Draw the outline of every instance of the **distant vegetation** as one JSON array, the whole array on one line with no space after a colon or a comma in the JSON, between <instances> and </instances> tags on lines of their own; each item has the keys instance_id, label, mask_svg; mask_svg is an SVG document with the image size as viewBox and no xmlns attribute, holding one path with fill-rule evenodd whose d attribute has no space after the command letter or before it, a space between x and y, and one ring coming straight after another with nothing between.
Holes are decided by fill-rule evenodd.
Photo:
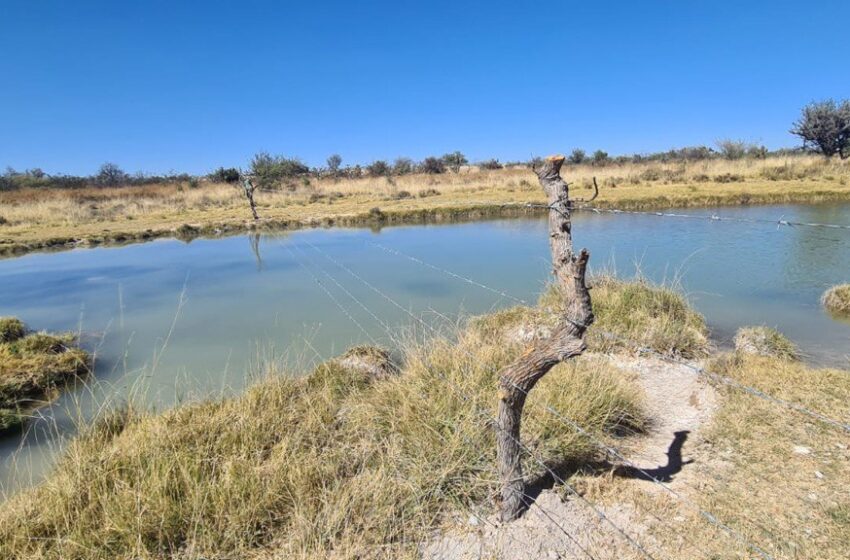
<instances>
[{"instance_id":1,"label":"distant vegetation","mask_svg":"<svg viewBox=\"0 0 850 560\"><path fill-rule=\"evenodd\" d=\"M825 101L813 102L804 108L800 118L794 124L791 133L801 138L806 146L827 157L831 157L837 154L841 159L847 158L850 153L850 99L839 102L830 99Z\"/></svg>"},{"instance_id":2,"label":"distant vegetation","mask_svg":"<svg viewBox=\"0 0 850 560\"><path fill-rule=\"evenodd\" d=\"M822 298L822 303L827 310L838 315L846 316L850 317L850 283L834 286L825 292Z\"/></svg>"}]
</instances>

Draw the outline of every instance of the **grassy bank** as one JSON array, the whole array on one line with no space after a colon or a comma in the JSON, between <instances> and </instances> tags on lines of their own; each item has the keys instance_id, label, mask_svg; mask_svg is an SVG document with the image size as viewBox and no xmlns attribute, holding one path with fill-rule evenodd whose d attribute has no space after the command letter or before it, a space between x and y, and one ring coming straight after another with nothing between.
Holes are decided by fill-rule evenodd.
<instances>
[{"instance_id":1,"label":"grassy bank","mask_svg":"<svg viewBox=\"0 0 850 560\"><path fill-rule=\"evenodd\" d=\"M270 366L267 377L239 397L187 404L158 415L127 407L104 414L68 447L49 479L0 505L0 557L13 559L184 558L417 558L422 541L472 515L492 512L498 483L492 427L488 419L497 406L495 370L524 351L525 341L546 331L561 303L556 291L549 291L535 308L520 307L470 320L451 337L404 345L397 375L389 367L376 376L347 366L350 357L383 359L385 354L360 349L299 379ZM744 549L687 507L646 483L619 477L599 467L602 456L591 442L546 413L541 405L552 405L603 439L627 446L652 419L634 372L611 364L635 359L597 332L603 329L661 351L689 357L705 356L708 351L704 321L674 291L643 284L596 278L593 294L598 323L590 332L590 354L557 367L531 392L522 434L527 444L550 463L579 466L571 481L587 496L602 505L641 513L641 525L625 527L667 558L694 558L683 537L697 541L705 557L747 557ZM842 558L850 532L847 435L723 385L717 410L687 471L699 491L679 490L753 541L766 545L775 559ZM781 398L845 419L850 413L850 374L833 370L813 370L789 357L755 356L741 352L710 361L713 370ZM537 464L526 458L529 477L542 473Z\"/></svg>"},{"instance_id":2,"label":"grassy bank","mask_svg":"<svg viewBox=\"0 0 850 560\"><path fill-rule=\"evenodd\" d=\"M21 321L15 318L0 318L0 435L23 424L31 411L53 398L59 387L73 378L88 371L88 356L84 351L74 346L74 337L70 335L51 335L44 333L30 333Z\"/></svg>"},{"instance_id":3,"label":"grassy bank","mask_svg":"<svg viewBox=\"0 0 850 560\"><path fill-rule=\"evenodd\" d=\"M0 254L16 254L38 249L139 241L166 236L189 237L222 235L255 228L282 229L336 225L373 225L428 222L531 213L522 205L544 201L534 173L524 168L485 170L472 167L457 173L335 180L329 178L305 180L292 187L256 194L261 222L251 223L247 206L239 187L209 182L145 186L117 188L25 189L0 193ZM592 177L597 177L601 189L596 205L629 209L779 203L807 203L850 200L850 163L838 160L828 161L812 155L781 158L664 163L625 163L595 167L587 164L565 167L564 174L580 197L590 192Z\"/></svg>"},{"instance_id":4,"label":"grassy bank","mask_svg":"<svg viewBox=\"0 0 850 560\"><path fill-rule=\"evenodd\" d=\"M333 361L322 365L305 378L294 378L272 368L267 378L238 398L185 405L160 415L122 409L100 419L70 446L46 482L13 498L0 508L0 556L7 558L236 558L270 555L289 558L416 557L417 544L454 513L474 506L490 512L497 484L493 431L487 416L496 412L496 370L523 351L524 342L511 334L514 326L547 312L520 307L506 314L474 320L452 338L405 345L400 374L376 380ZM643 423L640 392L627 373L612 369L602 357L578 360L555 368L531 394L524 434L529 444L549 460L581 463L597 457L592 444L542 411L542 402L565 411L593 432L604 435L616 430L638 431ZM702 324L696 314L669 314L669 294L642 285L632 302L643 307L641 321L658 320L684 331ZM605 295L596 296L599 309L618 304L613 282ZM602 319L603 324L624 334L641 326ZM538 472L537 465L529 460L528 471ZM557 305L549 293L547 307Z\"/></svg>"}]
</instances>

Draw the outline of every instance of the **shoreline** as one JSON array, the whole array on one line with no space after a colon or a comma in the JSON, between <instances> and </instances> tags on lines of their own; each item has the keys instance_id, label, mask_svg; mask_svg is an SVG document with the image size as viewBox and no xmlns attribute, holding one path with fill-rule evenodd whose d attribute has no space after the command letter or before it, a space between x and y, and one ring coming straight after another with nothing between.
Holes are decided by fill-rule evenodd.
<instances>
[{"instance_id":1,"label":"shoreline","mask_svg":"<svg viewBox=\"0 0 850 560\"><path fill-rule=\"evenodd\" d=\"M0 258L12 258L32 253L57 252L80 248L115 247L167 238L172 238L189 242L197 238L214 239L247 233L280 232L308 229L342 227L368 227L374 229L390 226L459 223L495 218L516 218L544 216L545 209L527 207L543 201L538 197L519 198L510 192L494 191L489 198L499 198L503 200L485 200L476 192L462 200L452 200L448 197L436 196L429 202L415 199L387 200L370 199L358 201L356 210L334 213L332 207L320 208L318 204L308 204L293 212L290 208L260 207L269 217L253 222L229 215L217 220L203 213L191 213L175 215L154 226L142 229L132 222L118 221L85 223L78 226L49 227L0 239ZM592 205L601 209L644 210L757 206L788 204L816 204L850 202L850 189L827 186L812 190L758 192L745 190L713 194L705 191L681 193L686 196L645 196L614 198L602 197ZM123 229L114 232L111 228L120 223ZM285 213L292 217L276 217ZM420 208L417 203L426 203Z\"/></svg>"}]
</instances>

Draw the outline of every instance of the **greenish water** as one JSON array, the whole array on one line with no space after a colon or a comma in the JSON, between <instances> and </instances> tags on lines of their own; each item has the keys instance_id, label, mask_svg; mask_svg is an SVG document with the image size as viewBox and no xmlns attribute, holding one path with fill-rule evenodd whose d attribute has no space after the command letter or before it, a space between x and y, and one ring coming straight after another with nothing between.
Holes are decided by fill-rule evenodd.
<instances>
[{"instance_id":1,"label":"greenish water","mask_svg":"<svg viewBox=\"0 0 850 560\"><path fill-rule=\"evenodd\" d=\"M518 219L435 226L392 227L381 230L309 230L253 239L245 236L191 242L164 240L118 248L97 248L50 254L35 254L0 262L0 315L18 315L36 329L80 331L87 346L97 352L95 383L67 392L57 403L40 411L43 418L30 423L26 437L10 436L0 441L0 485L10 489L36 481L49 465L62 437L74 432L73 410L87 418L104 399L126 399L131 393L151 406L166 407L182 398L240 391L265 359L283 359L303 367L373 337L389 347L399 333L410 328L414 320L330 260L338 261L414 314L436 324L460 314L479 313L514 304L511 300L375 247L373 241L532 302L548 280L550 267L545 219ZM577 245L591 249L593 267L632 277L637 270L654 281L677 281L699 311L706 316L717 344L727 345L738 326L764 324L778 328L796 342L813 364L849 366L850 323L834 320L821 309L818 297L831 285L850 281L850 231L675 219L650 216L578 214L573 222ZM687 212L701 214L850 224L850 204L812 206L770 206ZM395 331L391 336L324 273L330 275ZM362 332L324 292L323 285L367 332Z\"/></svg>"}]
</instances>

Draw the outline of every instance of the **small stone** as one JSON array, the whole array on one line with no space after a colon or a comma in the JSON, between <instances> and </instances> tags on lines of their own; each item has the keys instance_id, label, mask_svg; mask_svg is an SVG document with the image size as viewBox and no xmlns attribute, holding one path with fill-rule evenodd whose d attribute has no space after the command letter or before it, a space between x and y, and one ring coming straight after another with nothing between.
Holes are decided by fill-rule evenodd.
<instances>
[{"instance_id":1,"label":"small stone","mask_svg":"<svg viewBox=\"0 0 850 560\"><path fill-rule=\"evenodd\" d=\"M815 477L819 479L823 479L824 478L824 474L821 472L816 470L814 473Z\"/></svg>"},{"instance_id":2,"label":"small stone","mask_svg":"<svg viewBox=\"0 0 850 560\"><path fill-rule=\"evenodd\" d=\"M818 497L816 493L809 493L807 496L807 498L811 501L817 501L818 499Z\"/></svg>"},{"instance_id":3,"label":"small stone","mask_svg":"<svg viewBox=\"0 0 850 560\"><path fill-rule=\"evenodd\" d=\"M807 447L803 446L794 446L792 451L796 454L804 455L808 455L811 454L811 449Z\"/></svg>"},{"instance_id":4,"label":"small stone","mask_svg":"<svg viewBox=\"0 0 850 560\"><path fill-rule=\"evenodd\" d=\"M680 523L685 521L685 518L681 516L675 516L674 519L674 521L679 522L681 522Z\"/></svg>"},{"instance_id":5,"label":"small stone","mask_svg":"<svg viewBox=\"0 0 850 560\"><path fill-rule=\"evenodd\" d=\"M479 522L478 518L474 516L470 516L468 522L469 525L473 526L477 526L479 523Z\"/></svg>"}]
</instances>

